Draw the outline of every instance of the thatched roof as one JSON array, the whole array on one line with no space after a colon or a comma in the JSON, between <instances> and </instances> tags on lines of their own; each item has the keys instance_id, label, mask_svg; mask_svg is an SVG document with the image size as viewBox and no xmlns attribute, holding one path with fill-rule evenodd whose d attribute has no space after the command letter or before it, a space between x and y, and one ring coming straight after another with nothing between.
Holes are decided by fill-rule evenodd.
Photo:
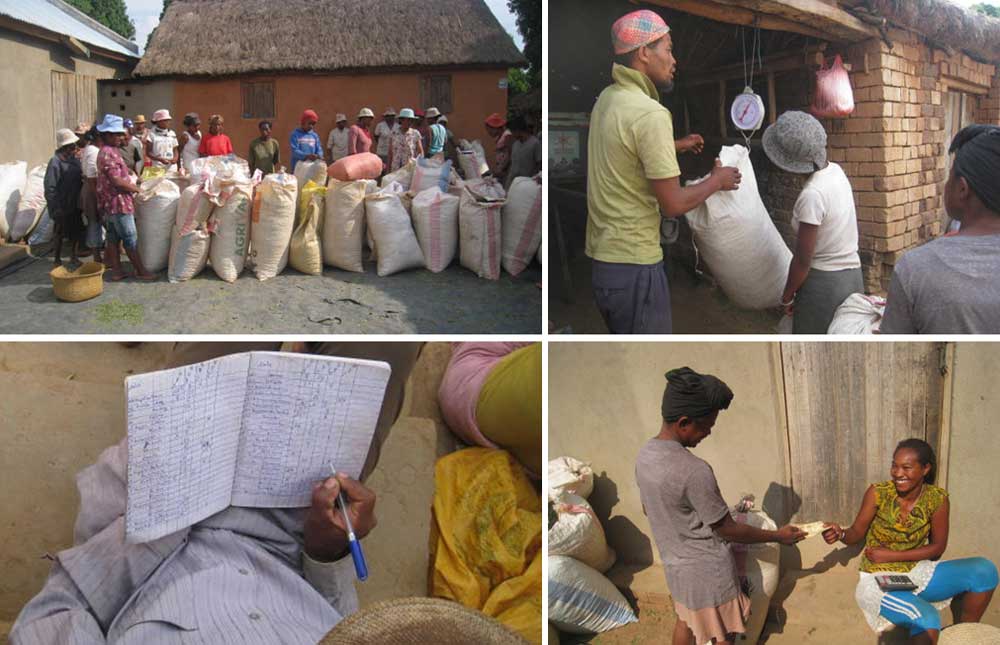
<instances>
[{"instance_id":1,"label":"thatched roof","mask_svg":"<svg viewBox=\"0 0 1000 645\"><path fill-rule=\"evenodd\" d=\"M526 65L526 61L483 0L449 0L445 2L411 0L173 0L134 73L138 76L221 75L298 70L308 72L455 66L472 67L504 67Z\"/></svg>"},{"instance_id":2,"label":"thatched roof","mask_svg":"<svg viewBox=\"0 0 1000 645\"><path fill-rule=\"evenodd\" d=\"M946 0L842 0L842 4L851 12L863 17L872 16L885 18L889 22L912 30L922 34L936 43L969 53L975 57L990 62L1000 61L1000 19L996 19Z\"/></svg>"}]
</instances>

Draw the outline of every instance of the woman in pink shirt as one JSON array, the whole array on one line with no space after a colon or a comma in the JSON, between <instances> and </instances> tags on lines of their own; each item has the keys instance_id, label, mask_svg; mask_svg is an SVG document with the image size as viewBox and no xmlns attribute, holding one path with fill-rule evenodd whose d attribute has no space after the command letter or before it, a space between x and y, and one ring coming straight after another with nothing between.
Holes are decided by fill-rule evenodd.
<instances>
[{"instance_id":1,"label":"woman in pink shirt","mask_svg":"<svg viewBox=\"0 0 1000 645\"><path fill-rule=\"evenodd\" d=\"M372 123L374 119L374 114L371 109L366 107L359 112L357 123L350 128L349 135L349 155L367 152L371 152L371 148L373 139L370 129Z\"/></svg>"}]
</instances>

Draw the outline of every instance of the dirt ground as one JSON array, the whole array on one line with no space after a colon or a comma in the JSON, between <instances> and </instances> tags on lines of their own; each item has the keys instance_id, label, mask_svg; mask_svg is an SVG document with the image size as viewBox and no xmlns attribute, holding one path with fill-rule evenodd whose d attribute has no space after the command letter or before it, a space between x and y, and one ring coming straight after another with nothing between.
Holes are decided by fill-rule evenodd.
<instances>
[{"instance_id":1,"label":"dirt ground","mask_svg":"<svg viewBox=\"0 0 1000 645\"><path fill-rule=\"evenodd\" d=\"M667 268L672 310L674 334L772 334L780 319L778 311L750 311L738 308L709 279L701 278L688 266L677 260L668 259ZM549 292L549 318L554 329L577 334L604 334L608 332L594 302L591 287L591 261L579 250L570 262L572 289L567 289L558 264L550 264L549 279L552 286ZM567 302L571 293L573 302ZM549 254L555 260L555 254Z\"/></svg>"},{"instance_id":2,"label":"dirt ground","mask_svg":"<svg viewBox=\"0 0 1000 645\"><path fill-rule=\"evenodd\" d=\"M50 567L44 556L70 546L78 502L74 474L94 461L103 449L117 442L124 435L124 376L161 367L171 351L170 343L144 343L130 349L118 343L0 343L0 408L0 439L5 447L0 456L0 472L5 473L0 532L0 634L2 641L23 604L40 590ZM378 527L364 541L371 577L357 586L362 606L387 598L426 595L430 511L433 495L433 469L436 459L460 446L442 422L437 404L437 390L451 351L446 344L427 344L412 373L401 414L383 447L378 466L366 483L378 493Z\"/></svg>"},{"instance_id":3,"label":"dirt ground","mask_svg":"<svg viewBox=\"0 0 1000 645\"><path fill-rule=\"evenodd\" d=\"M515 279L504 272L498 281L483 280L457 263L442 273L415 270L380 278L369 261L363 274L326 268L322 277L304 275L290 268L271 280L260 282L248 270L232 285L217 278L210 267L188 283L169 284L163 272L153 284L129 280L115 283L105 278L103 295L81 303L64 303L55 298L48 273L53 267L50 254L6 275L0 274L0 333L189 334L404 334L539 334L542 328L542 291L535 285L543 279L541 267L535 264Z\"/></svg>"}]
</instances>

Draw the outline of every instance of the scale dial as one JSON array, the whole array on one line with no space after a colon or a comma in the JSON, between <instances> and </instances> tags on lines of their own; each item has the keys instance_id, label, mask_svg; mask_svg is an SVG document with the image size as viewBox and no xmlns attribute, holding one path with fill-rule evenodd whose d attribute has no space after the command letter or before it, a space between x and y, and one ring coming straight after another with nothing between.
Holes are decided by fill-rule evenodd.
<instances>
[{"instance_id":1,"label":"scale dial","mask_svg":"<svg viewBox=\"0 0 1000 645\"><path fill-rule=\"evenodd\" d=\"M754 131L759 129L763 123L765 112L764 101L759 95L755 94L751 88L747 87L744 91L735 98L731 108L731 117L733 122L740 131Z\"/></svg>"}]
</instances>

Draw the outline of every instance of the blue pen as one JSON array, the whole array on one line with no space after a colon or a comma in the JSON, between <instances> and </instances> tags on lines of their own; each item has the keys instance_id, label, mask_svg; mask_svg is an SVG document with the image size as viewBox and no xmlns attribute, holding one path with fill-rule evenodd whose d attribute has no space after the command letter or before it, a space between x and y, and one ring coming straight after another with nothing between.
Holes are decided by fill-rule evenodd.
<instances>
[{"instance_id":1,"label":"blue pen","mask_svg":"<svg viewBox=\"0 0 1000 645\"><path fill-rule=\"evenodd\" d=\"M360 542L355 535L347 510L347 504L341 487L338 492L338 498L343 515L348 534L349 545L355 567L357 578L362 581L366 580L368 576L367 566ZM331 476L336 477L336 471L330 463Z\"/></svg>"}]
</instances>

